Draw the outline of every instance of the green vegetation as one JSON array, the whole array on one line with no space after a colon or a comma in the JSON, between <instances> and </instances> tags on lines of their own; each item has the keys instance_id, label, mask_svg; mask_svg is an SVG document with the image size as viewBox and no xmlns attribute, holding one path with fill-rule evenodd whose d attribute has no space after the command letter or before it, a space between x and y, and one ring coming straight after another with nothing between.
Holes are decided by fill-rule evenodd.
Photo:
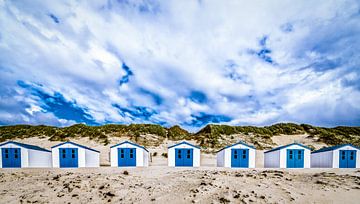
<instances>
[{"instance_id":1,"label":"green vegetation","mask_svg":"<svg viewBox=\"0 0 360 204\"><path fill-rule=\"evenodd\" d=\"M176 125L168 129L168 132L167 137L172 140L181 140L190 139L191 135L189 132L181 128L180 126Z\"/></svg>"},{"instance_id":2,"label":"green vegetation","mask_svg":"<svg viewBox=\"0 0 360 204\"><path fill-rule=\"evenodd\" d=\"M330 145L349 143L360 146L360 127L347 127L341 126L333 128L329 128L317 127L305 124L281 123L263 127L247 126L234 126L209 124L196 133L190 133L179 126L178 125L168 128L153 124L142 124L120 125L111 124L100 126L89 126L82 124L78 124L67 127L57 127L40 125L36 126L26 125L0 126L0 142L12 139L33 137L48 138L52 141L66 141L75 138L86 137L100 142L106 145L110 142L108 137L128 137L132 140L142 145L159 146L165 139L176 140L194 140L206 150L212 151L214 149L221 148L239 140L242 140L254 145L259 149L263 149L271 147L272 143L271 137L275 135L284 135L307 134L315 140Z\"/></svg>"},{"instance_id":3,"label":"green vegetation","mask_svg":"<svg viewBox=\"0 0 360 204\"><path fill-rule=\"evenodd\" d=\"M234 135L230 138L231 140L235 139L236 140L241 139L255 145L259 149L263 149L272 144L271 137L274 135L279 135L284 134L289 135L300 134L305 133L304 129L299 125L290 123L281 123L270 126L263 127L247 126L237 126L219 125L215 125L211 124L206 126L194 135L198 136L195 139L199 141L201 147L221 148L229 144L228 138L223 138L224 135L229 135L242 134L248 136L247 138L234 138Z\"/></svg>"},{"instance_id":4,"label":"green vegetation","mask_svg":"<svg viewBox=\"0 0 360 204\"><path fill-rule=\"evenodd\" d=\"M350 143L357 146L360 146L360 127L350 127L340 126L333 128L328 128L316 127L309 125L303 124L300 126L302 126L305 132L314 137L318 137L318 140L325 143L329 145L334 145Z\"/></svg>"}]
</instances>

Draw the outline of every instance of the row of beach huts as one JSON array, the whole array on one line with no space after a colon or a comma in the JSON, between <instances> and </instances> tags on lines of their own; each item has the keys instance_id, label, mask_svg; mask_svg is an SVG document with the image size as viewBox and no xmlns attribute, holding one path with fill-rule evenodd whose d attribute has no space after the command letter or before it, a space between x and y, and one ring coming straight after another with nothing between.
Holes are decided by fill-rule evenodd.
<instances>
[{"instance_id":1,"label":"row of beach huts","mask_svg":"<svg viewBox=\"0 0 360 204\"><path fill-rule=\"evenodd\" d=\"M37 146L11 141L0 144L0 168L25 168L29 167L38 168L44 168L48 167L61 168L96 167L100 167L100 152L94 149L72 142L67 142L61 143L52 147L51 151ZM360 168L360 148L349 144L340 145L326 148L311 152L310 148L304 145L297 143L293 143L288 145L278 147L264 152L264 168ZM149 151L144 147L128 141L110 147L110 162L112 167L142 167L149 166ZM255 168L256 148L243 142L239 142L221 149L217 153L217 166L221 167L238 168ZM168 147L168 166L177 167L200 167L200 147L196 146L185 141Z\"/></svg>"}]
</instances>

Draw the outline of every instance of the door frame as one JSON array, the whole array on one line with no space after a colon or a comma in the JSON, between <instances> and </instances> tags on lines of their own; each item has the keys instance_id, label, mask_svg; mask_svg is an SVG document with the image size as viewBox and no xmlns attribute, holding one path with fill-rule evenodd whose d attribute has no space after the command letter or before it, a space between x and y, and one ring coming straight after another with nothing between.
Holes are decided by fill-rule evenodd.
<instances>
[{"instance_id":1,"label":"door frame","mask_svg":"<svg viewBox=\"0 0 360 204\"><path fill-rule=\"evenodd\" d=\"M192 148L176 148L174 149L175 153L175 167L193 167L194 165L194 149ZM188 156L188 151L190 151L190 158L189 159L187 158L189 155ZM185 163L185 159L188 162L190 163Z\"/></svg>"},{"instance_id":2,"label":"door frame","mask_svg":"<svg viewBox=\"0 0 360 204\"><path fill-rule=\"evenodd\" d=\"M249 168L249 149L245 148L232 148L231 151L231 168ZM234 157L235 151L236 153L237 159L236 157L237 162L235 162ZM245 152L246 158L242 158L244 157L244 150ZM238 165L233 165L237 163L238 161Z\"/></svg>"},{"instance_id":3,"label":"door frame","mask_svg":"<svg viewBox=\"0 0 360 204\"><path fill-rule=\"evenodd\" d=\"M286 149L286 168L304 168L305 158L304 160L305 154L305 153L304 149ZM299 153L300 151L301 153L301 163L299 163L299 157L298 159ZM290 156L292 157L291 161L289 160ZM290 155L290 151L292 152Z\"/></svg>"},{"instance_id":4,"label":"door frame","mask_svg":"<svg viewBox=\"0 0 360 204\"><path fill-rule=\"evenodd\" d=\"M357 154L357 150L339 150L339 168L356 168L356 164L357 160L356 161ZM353 152L354 153L353 156L354 166L350 166L349 164L349 160L351 155L349 155ZM342 152L343 152L345 153L344 157L345 155L345 161L343 161L342 156ZM344 167L343 165L344 163Z\"/></svg>"},{"instance_id":5,"label":"door frame","mask_svg":"<svg viewBox=\"0 0 360 204\"><path fill-rule=\"evenodd\" d=\"M63 148L59 148L59 167L62 168L78 168L79 166L79 148L69 147L65 147ZM70 156L71 154L71 160L66 157ZM64 152L66 158L63 158ZM72 150L75 150L73 154ZM71 165L69 162L71 161Z\"/></svg>"},{"instance_id":6,"label":"door frame","mask_svg":"<svg viewBox=\"0 0 360 204\"><path fill-rule=\"evenodd\" d=\"M2 148L1 147L2 159L2 168L21 168L22 166L22 161L21 148L17 147L12 147L4 148L6 147ZM18 157L18 160L15 166L15 162L12 158L13 157L15 157L15 150L18 150L18 152L16 153ZM4 165L6 160L10 161L9 162L8 164ZM11 158L9 158L5 158L5 154L6 155ZM8 150L8 153L5 153L6 150Z\"/></svg>"},{"instance_id":7,"label":"door frame","mask_svg":"<svg viewBox=\"0 0 360 204\"><path fill-rule=\"evenodd\" d=\"M117 149L117 157L118 155L117 161L118 159L117 166L120 167L136 167L137 165L137 153L136 148L132 147L120 147L118 148ZM133 158L130 158L131 150L133 150ZM134 163L135 164L129 164L130 159L132 159ZM125 165L119 165L121 164L120 159L122 159L124 164ZM124 158L120 158L120 154L124 154ZM123 153L121 153L121 150L123 150Z\"/></svg>"}]
</instances>

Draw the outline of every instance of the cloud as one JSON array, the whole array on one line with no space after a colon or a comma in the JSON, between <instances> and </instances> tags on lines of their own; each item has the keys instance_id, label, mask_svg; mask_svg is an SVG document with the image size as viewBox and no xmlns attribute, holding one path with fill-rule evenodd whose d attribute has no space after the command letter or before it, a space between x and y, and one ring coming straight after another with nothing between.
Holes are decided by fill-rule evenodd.
<instances>
[{"instance_id":1,"label":"cloud","mask_svg":"<svg viewBox=\"0 0 360 204\"><path fill-rule=\"evenodd\" d=\"M235 1L181 1L131 0L111 1L97 1L61 2L31 1L27 2L7 1L0 2L0 125L24 123L57 125L61 126L76 123L85 123L93 125L111 123L156 123L168 126L178 124L192 130L209 123L222 123L236 125L264 125L285 121L327 126L346 125L357 125L360 121L359 89L360 43L360 5L356 0L320 1L315 5L310 1L295 2L279 1L275 4L262 1L243 2Z\"/></svg>"}]
</instances>

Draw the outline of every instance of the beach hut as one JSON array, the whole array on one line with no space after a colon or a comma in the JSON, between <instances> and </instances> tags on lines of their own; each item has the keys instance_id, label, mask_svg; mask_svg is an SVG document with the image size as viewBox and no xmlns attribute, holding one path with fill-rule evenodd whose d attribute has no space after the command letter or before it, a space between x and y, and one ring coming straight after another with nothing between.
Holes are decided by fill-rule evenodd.
<instances>
[{"instance_id":1,"label":"beach hut","mask_svg":"<svg viewBox=\"0 0 360 204\"><path fill-rule=\"evenodd\" d=\"M13 141L9 141L4 143L0 144L0 150L1 148L0 155L0 168L22 168L33 167L37 168L42 167L52 167L51 160L51 151L37 146L26 144L21 143Z\"/></svg>"},{"instance_id":2,"label":"beach hut","mask_svg":"<svg viewBox=\"0 0 360 204\"><path fill-rule=\"evenodd\" d=\"M168 166L181 167L199 167L200 165L200 147L191 144L187 142L184 141L182 142L168 147Z\"/></svg>"},{"instance_id":3,"label":"beach hut","mask_svg":"<svg viewBox=\"0 0 360 204\"><path fill-rule=\"evenodd\" d=\"M240 141L240 142L234 144L223 148L223 149L219 150L217 154L217 166L220 167L242 168L255 168L255 159L256 151L255 147L247 144Z\"/></svg>"},{"instance_id":4,"label":"beach hut","mask_svg":"<svg viewBox=\"0 0 360 204\"><path fill-rule=\"evenodd\" d=\"M82 145L71 142L65 142L63 143L62 143L52 147L52 159L53 167L67 168L88 167L99 167L100 161L99 163L100 157L100 152L98 151Z\"/></svg>"},{"instance_id":5,"label":"beach hut","mask_svg":"<svg viewBox=\"0 0 360 204\"><path fill-rule=\"evenodd\" d=\"M112 167L144 167L149 165L149 151L144 147L134 143L127 141L125 141L121 143L110 147L110 162Z\"/></svg>"},{"instance_id":6,"label":"beach hut","mask_svg":"<svg viewBox=\"0 0 360 204\"><path fill-rule=\"evenodd\" d=\"M360 151L359 147L354 146L350 144L344 144L342 145L328 147L320 149L311 153L311 167L314 168L360 168Z\"/></svg>"},{"instance_id":7,"label":"beach hut","mask_svg":"<svg viewBox=\"0 0 360 204\"><path fill-rule=\"evenodd\" d=\"M264 167L267 168L310 168L310 155L311 149L308 147L298 143L293 143L283 146L281 146L265 152L264 155Z\"/></svg>"}]
</instances>

